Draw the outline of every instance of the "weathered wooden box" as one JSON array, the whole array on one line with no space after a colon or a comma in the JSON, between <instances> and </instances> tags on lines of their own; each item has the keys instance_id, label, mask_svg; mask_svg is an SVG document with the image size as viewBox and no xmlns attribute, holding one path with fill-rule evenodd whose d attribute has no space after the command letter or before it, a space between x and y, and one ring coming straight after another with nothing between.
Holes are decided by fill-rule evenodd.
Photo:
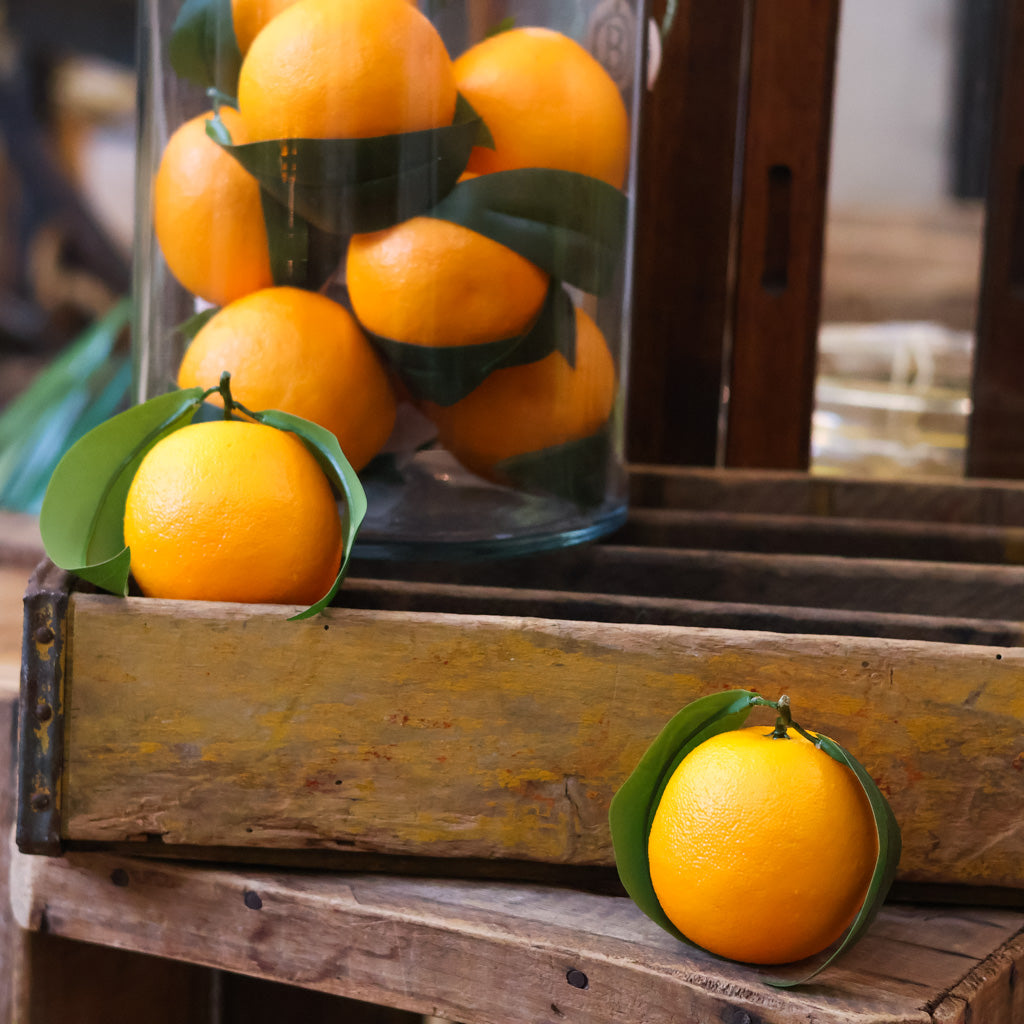
<instances>
[{"instance_id":1,"label":"weathered wooden box","mask_svg":"<svg viewBox=\"0 0 1024 1024\"><path fill-rule=\"evenodd\" d=\"M520 560L468 565L361 563L343 589L340 605L309 621L287 622L288 608L118 598L86 592L45 562L27 594L20 733L19 846L37 854L99 844L152 854L319 865L350 863L356 854L443 869L446 864L509 876L561 871L575 878L612 876L607 809L614 792L671 714L698 695L738 686L792 698L797 719L836 737L864 762L890 798L903 830L902 885L970 886L975 898L1024 901L1024 488L1011 484L886 484L757 473L640 469L633 472L634 511L620 535L588 548Z\"/></svg>"}]
</instances>

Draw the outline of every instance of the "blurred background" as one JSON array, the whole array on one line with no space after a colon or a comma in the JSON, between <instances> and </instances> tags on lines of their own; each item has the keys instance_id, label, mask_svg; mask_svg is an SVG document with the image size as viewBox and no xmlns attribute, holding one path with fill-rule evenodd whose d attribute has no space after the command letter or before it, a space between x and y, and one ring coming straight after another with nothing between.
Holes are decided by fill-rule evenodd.
<instances>
[{"instance_id":1,"label":"blurred background","mask_svg":"<svg viewBox=\"0 0 1024 1024\"><path fill-rule=\"evenodd\" d=\"M963 475L974 323L976 319L991 111L994 0L847 0L840 21L834 104L831 170L811 463L812 472L869 475ZM34 512L56 448L127 400L126 307L130 283L135 120L134 7L132 0L93 0L87 5L61 0L10 0L0 8L0 506ZM59 382L47 384L43 373L64 356Z\"/></svg>"}]
</instances>

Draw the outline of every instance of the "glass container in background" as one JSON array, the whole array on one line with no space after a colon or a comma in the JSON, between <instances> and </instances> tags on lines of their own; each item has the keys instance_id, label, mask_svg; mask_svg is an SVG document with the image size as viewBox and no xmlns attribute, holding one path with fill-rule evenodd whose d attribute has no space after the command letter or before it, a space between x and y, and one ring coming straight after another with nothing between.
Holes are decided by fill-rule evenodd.
<instances>
[{"instance_id":1,"label":"glass container in background","mask_svg":"<svg viewBox=\"0 0 1024 1024\"><path fill-rule=\"evenodd\" d=\"M355 550L366 557L477 558L521 554L575 544L608 534L625 520L627 501L623 430L629 331L638 112L644 78L645 3L618 0L363 0L141 0L135 278L137 399L142 400L179 386L215 386L223 369L231 373L234 399L251 409L282 408L331 428L364 483L370 507Z\"/></svg>"}]
</instances>

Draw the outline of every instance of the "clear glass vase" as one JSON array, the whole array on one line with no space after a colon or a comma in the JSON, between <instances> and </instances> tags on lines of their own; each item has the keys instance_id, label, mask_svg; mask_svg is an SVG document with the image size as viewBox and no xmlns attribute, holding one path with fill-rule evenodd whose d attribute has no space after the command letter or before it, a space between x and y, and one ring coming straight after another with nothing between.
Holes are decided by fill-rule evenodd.
<instances>
[{"instance_id":1,"label":"clear glass vase","mask_svg":"<svg viewBox=\"0 0 1024 1024\"><path fill-rule=\"evenodd\" d=\"M134 340L138 400L181 386L211 387L228 370L235 399L251 409L282 408L332 429L367 490L368 512L355 549L363 556L471 558L520 554L579 543L614 531L627 514L622 427L629 332L637 132L646 19L643 0L292 0L141 0Z\"/></svg>"}]
</instances>

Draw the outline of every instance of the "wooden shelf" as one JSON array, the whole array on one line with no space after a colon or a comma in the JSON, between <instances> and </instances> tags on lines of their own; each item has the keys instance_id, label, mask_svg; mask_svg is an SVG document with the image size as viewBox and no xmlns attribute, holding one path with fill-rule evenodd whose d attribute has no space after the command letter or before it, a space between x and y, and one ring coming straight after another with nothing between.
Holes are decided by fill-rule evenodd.
<instances>
[{"instance_id":1,"label":"wooden shelf","mask_svg":"<svg viewBox=\"0 0 1024 1024\"><path fill-rule=\"evenodd\" d=\"M862 942L804 990L788 991L768 987L755 969L728 963L684 946L649 922L627 898L519 883L213 868L97 853L77 853L58 859L14 855L11 884L18 924L54 935L255 976L318 991L474 1024L521 1024L528 1021L585 1021L589 1024L661 1023L689 1020L783 1024L905 1024L967 1022L969 1006L984 1024L1015 1024L1024 1018L1024 989L1011 983L1014 966L1024 961L1024 913L1015 910L888 906Z\"/></svg>"}]
</instances>

